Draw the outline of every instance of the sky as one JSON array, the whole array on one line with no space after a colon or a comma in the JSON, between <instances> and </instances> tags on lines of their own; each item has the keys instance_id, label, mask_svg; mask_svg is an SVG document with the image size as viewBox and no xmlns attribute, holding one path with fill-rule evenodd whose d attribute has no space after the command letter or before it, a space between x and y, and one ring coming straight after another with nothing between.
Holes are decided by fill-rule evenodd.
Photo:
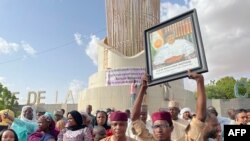
<instances>
[{"instance_id":1,"label":"sky","mask_svg":"<svg viewBox=\"0 0 250 141\"><path fill-rule=\"evenodd\" d=\"M0 3L0 82L12 92L18 92L19 103L23 104L27 102L28 91L33 91L37 93L39 91L47 91L43 95L47 98L41 102L46 103L55 103L56 99L54 94L58 93L58 103L63 103L69 90L72 90L76 103L78 92L88 86L88 77L97 71L97 48L94 46L93 41L103 39L106 34L106 25L105 0L88 0L90 1L76 0L72 1L66 0L1 0ZM248 9L250 6L250 1L246 0L239 2L236 0L168 0L161 0L161 22L194 8L196 8L198 16L209 72L203 74L207 84L212 80L217 80L225 76L233 76L236 78L245 77L250 78L250 65L248 65L250 50L250 39L249 41L250 33L250 13ZM186 89L194 90L195 86L192 80L184 79Z\"/></svg>"}]
</instances>

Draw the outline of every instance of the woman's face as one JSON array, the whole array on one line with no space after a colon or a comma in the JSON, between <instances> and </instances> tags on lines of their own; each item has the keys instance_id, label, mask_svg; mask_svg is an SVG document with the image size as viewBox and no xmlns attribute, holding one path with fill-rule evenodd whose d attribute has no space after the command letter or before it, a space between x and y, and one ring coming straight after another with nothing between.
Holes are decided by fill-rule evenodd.
<instances>
[{"instance_id":1,"label":"woman's face","mask_svg":"<svg viewBox=\"0 0 250 141\"><path fill-rule=\"evenodd\" d=\"M98 113L96 119L97 117L97 124L101 126L105 124L106 120L107 117L106 117L105 113L101 112Z\"/></svg>"},{"instance_id":2,"label":"woman's face","mask_svg":"<svg viewBox=\"0 0 250 141\"><path fill-rule=\"evenodd\" d=\"M41 131L44 131L49 128L49 123L51 122L49 122L42 116L40 116L38 120L38 126Z\"/></svg>"},{"instance_id":3,"label":"woman's face","mask_svg":"<svg viewBox=\"0 0 250 141\"><path fill-rule=\"evenodd\" d=\"M74 126L77 125L77 124L72 115L70 114L69 113L67 119L68 117L68 124L69 128L70 126Z\"/></svg>"},{"instance_id":4,"label":"woman's face","mask_svg":"<svg viewBox=\"0 0 250 141\"><path fill-rule=\"evenodd\" d=\"M2 141L15 141L15 136L13 132L9 130L6 130L3 134L1 140Z\"/></svg>"},{"instance_id":5,"label":"woman's face","mask_svg":"<svg viewBox=\"0 0 250 141\"><path fill-rule=\"evenodd\" d=\"M33 109L29 107L30 108L27 108L24 112L24 117L30 120L34 119L33 118Z\"/></svg>"}]
</instances>

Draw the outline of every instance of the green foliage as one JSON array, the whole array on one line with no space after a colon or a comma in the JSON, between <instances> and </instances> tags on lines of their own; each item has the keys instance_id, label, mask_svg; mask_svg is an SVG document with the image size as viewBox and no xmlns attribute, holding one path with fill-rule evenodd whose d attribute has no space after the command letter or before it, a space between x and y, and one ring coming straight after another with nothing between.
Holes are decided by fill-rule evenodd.
<instances>
[{"instance_id":1,"label":"green foliage","mask_svg":"<svg viewBox=\"0 0 250 141\"><path fill-rule=\"evenodd\" d=\"M235 78L227 76L227 77L222 78L215 83L214 82L206 85L205 88L207 96L210 99L230 99L235 98L234 91L234 85L235 85L237 81L242 82L246 82L247 84L247 90L244 85L239 85L238 90L238 91L240 95L245 95L243 94L248 93L248 97L250 97L250 79L244 78L240 78L240 80L236 80Z\"/></svg>"},{"instance_id":2,"label":"green foliage","mask_svg":"<svg viewBox=\"0 0 250 141\"><path fill-rule=\"evenodd\" d=\"M225 98L224 94L223 96L223 91L217 87L215 86L217 85L210 85L206 86L206 92L208 99L216 99Z\"/></svg>"},{"instance_id":3,"label":"green foliage","mask_svg":"<svg viewBox=\"0 0 250 141\"><path fill-rule=\"evenodd\" d=\"M227 99L230 99L235 97L234 94L234 86L236 82L236 80L232 77L225 77L221 79L216 82L216 85L220 91L222 91L223 94L221 95Z\"/></svg>"},{"instance_id":4,"label":"green foliage","mask_svg":"<svg viewBox=\"0 0 250 141\"><path fill-rule=\"evenodd\" d=\"M239 85L239 94L241 95L245 95L245 93L248 93L248 97L250 97L250 79L244 78L242 78L238 81L241 82L246 83L247 84L247 88L246 89L244 85Z\"/></svg>"},{"instance_id":5,"label":"green foliage","mask_svg":"<svg viewBox=\"0 0 250 141\"><path fill-rule=\"evenodd\" d=\"M12 94L7 88L8 87L3 87L3 86L0 82L0 110L9 109L15 112L18 110L18 105L17 98L13 95Z\"/></svg>"}]
</instances>

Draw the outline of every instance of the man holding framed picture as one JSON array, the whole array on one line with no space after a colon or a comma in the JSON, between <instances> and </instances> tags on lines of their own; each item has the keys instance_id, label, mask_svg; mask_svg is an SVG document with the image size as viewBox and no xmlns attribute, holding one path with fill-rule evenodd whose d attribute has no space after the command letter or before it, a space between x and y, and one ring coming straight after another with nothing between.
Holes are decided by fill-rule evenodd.
<instances>
[{"instance_id":1,"label":"man holding framed picture","mask_svg":"<svg viewBox=\"0 0 250 141\"><path fill-rule=\"evenodd\" d=\"M219 129L219 124L216 116L211 115L207 116L206 113L206 97L204 83L204 79L202 75L197 73L188 71L188 77L196 81L197 87L197 91L196 112L196 116L192 120L183 133L177 141L205 141L209 138L215 138L216 133ZM138 136L139 140L148 141L170 141L172 132L174 128L171 116L169 112L154 112L152 115L152 122L153 120L152 126L153 134L150 134L146 128L144 123L139 120L140 114L140 109L142 102L144 94L148 87L148 79L146 75L145 75L142 81L142 85L132 110L132 114L131 118L133 127L136 135Z\"/></svg>"}]
</instances>

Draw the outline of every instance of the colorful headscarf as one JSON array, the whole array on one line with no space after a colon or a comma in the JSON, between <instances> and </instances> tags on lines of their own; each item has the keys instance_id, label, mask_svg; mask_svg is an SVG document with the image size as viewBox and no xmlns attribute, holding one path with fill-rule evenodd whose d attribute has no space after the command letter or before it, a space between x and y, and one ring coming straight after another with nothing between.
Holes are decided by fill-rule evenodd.
<instances>
[{"instance_id":1,"label":"colorful headscarf","mask_svg":"<svg viewBox=\"0 0 250 141\"><path fill-rule=\"evenodd\" d=\"M8 109L4 109L6 110L1 110L0 112L1 120L0 125L7 125L5 126L10 125L11 125L12 121L11 121L7 118L3 118L3 115L6 113L11 116L14 117L15 116L13 111Z\"/></svg>"},{"instance_id":2,"label":"colorful headscarf","mask_svg":"<svg viewBox=\"0 0 250 141\"><path fill-rule=\"evenodd\" d=\"M57 137L59 133L59 131L55 130L55 123L51 116L49 115L43 115L39 117L39 118L44 120L49 123L49 127L48 125L49 131L45 133L47 134L45 134L43 133L45 132L39 129L35 132L30 135L28 139L28 141L32 141L40 139L44 137L44 136L48 136L50 135L55 139L57 140Z\"/></svg>"}]
</instances>

